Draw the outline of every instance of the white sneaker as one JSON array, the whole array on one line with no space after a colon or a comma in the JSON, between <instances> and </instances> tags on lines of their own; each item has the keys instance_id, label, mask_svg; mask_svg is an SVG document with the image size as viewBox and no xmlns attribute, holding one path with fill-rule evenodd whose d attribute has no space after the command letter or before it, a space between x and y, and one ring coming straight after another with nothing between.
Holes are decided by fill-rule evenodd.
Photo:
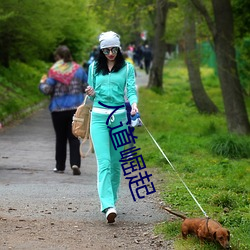
<instances>
[{"instance_id":1,"label":"white sneaker","mask_svg":"<svg viewBox=\"0 0 250 250\"><path fill-rule=\"evenodd\" d=\"M108 208L106 212L106 216L108 223L114 223L115 221L116 215L117 217L117 213L116 209L111 207L112 208Z\"/></svg>"}]
</instances>

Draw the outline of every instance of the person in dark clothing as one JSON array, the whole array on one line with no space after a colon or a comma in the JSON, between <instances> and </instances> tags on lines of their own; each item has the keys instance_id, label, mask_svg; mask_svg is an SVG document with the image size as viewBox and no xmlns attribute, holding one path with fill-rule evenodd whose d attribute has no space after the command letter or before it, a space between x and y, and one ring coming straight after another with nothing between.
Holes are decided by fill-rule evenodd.
<instances>
[{"instance_id":1,"label":"person in dark clothing","mask_svg":"<svg viewBox=\"0 0 250 250\"><path fill-rule=\"evenodd\" d=\"M136 47L134 53L134 59L136 60L134 60L137 66L141 68L139 69L143 69L143 65L142 61L143 57L143 47L140 45Z\"/></svg>"},{"instance_id":2,"label":"person in dark clothing","mask_svg":"<svg viewBox=\"0 0 250 250\"><path fill-rule=\"evenodd\" d=\"M89 58L88 63L87 61L88 66L95 60L98 58L99 52L99 48L96 46L94 46L89 56Z\"/></svg>"},{"instance_id":3,"label":"person in dark clothing","mask_svg":"<svg viewBox=\"0 0 250 250\"><path fill-rule=\"evenodd\" d=\"M143 52L144 61L144 65L146 74L150 73L149 72L150 67L153 56L152 57L152 52L148 45L145 45L144 54Z\"/></svg>"}]
</instances>

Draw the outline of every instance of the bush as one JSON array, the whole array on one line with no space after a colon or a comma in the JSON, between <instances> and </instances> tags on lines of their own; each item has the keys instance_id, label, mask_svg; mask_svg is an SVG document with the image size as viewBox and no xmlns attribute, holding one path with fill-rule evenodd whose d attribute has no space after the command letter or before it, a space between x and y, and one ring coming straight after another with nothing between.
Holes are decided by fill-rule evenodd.
<instances>
[{"instance_id":1,"label":"bush","mask_svg":"<svg viewBox=\"0 0 250 250\"><path fill-rule=\"evenodd\" d=\"M237 206L236 201L233 196L232 193L225 192L221 192L221 193L216 194L212 197L210 202L212 205L220 207L224 209L225 208L233 209L234 208Z\"/></svg>"},{"instance_id":2,"label":"bush","mask_svg":"<svg viewBox=\"0 0 250 250\"><path fill-rule=\"evenodd\" d=\"M250 151L249 140L247 143L247 138L242 138L238 136L234 135L229 135L223 136L223 135L213 139L211 145L211 150L213 154L233 159L248 158L250 157Z\"/></svg>"}]
</instances>

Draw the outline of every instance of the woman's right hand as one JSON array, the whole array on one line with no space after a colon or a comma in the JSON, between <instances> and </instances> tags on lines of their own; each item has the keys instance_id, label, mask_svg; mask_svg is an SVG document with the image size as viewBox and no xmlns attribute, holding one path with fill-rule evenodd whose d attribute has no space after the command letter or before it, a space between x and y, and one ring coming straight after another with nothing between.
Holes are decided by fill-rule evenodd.
<instances>
[{"instance_id":1,"label":"woman's right hand","mask_svg":"<svg viewBox=\"0 0 250 250\"><path fill-rule=\"evenodd\" d=\"M131 115L133 116L138 112L139 112L137 107L137 103L133 103L131 106Z\"/></svg>"},{"instance_id":2,"label":"woman's right hand","mask_svg":"<svg viewBox=\"0 0 250 250\"><path fill-rule=\"evenodd\" d=\"M90 86L88 86L85 90L86 94L89 96L95 97L93 96L95 96L95 92L93 88Z\"/></svg>"}]
</instances>

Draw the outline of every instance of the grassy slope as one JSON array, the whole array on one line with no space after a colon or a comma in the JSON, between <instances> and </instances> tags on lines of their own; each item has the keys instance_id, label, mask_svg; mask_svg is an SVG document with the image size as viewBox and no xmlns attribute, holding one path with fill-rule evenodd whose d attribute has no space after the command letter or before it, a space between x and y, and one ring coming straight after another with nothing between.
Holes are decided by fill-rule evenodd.
<instances>
[{"instance_id":1,"label":"grassy slope","mask_svg":"<svg viewBox=\"0 0 250 250\"><path fill-rule=\"evenodd\" d=\"M39 81L42 75L48 71L48 65L42 62L34 62L29 65L18 62L12 62L8 70L4 68L0 68L0 122L4 122L9 115L12 115L18 117L20 116L20 112L28 108L34 107L34 105L39 103L46 97L39 92L38 87Z\"/></svg>"},{"instance_id":2,"label":"grassy slope","mask_svg":"<svg viewBox=\"0 0 250 250\"><path fill-rule=\"evenodd\" d=\"M173 165L178 174L182 178L203 208L210 217L220 222L231 231L231 240L233 249L250 249L249 235L250 229L249 202L249 181L250 159L234 159L213 155L210 148L215 145L217 138L230 138L242 143L243 147L250 144L250 138L233 136L227 134L226 122L223 113L222 99L218 81L212 70L208 68L202 68L203 83L210 97L220 109L221 113L217 115L200 115L194 105L189 87L186 69L180 60L169 62L164 71L164 94L159 94L147 89L140 89L139 93L140 97L139 107L143 121ZM136 129L137 143L140 148L147 167L157 167L163 177L163 183L154 183L158 188L165 203L171 206L173 210L180 210L190 217L202 217L203 214L182 183L176 173L168 163L155 145L145 129L141 127ZM180 232L180 219L172 223L164 223L156 227L157 233L163 233L168 238L176 237ZM176 249L201 249L200 243L196 239L186 242L179 239L175 241ZM216 249L213 244L208 244L202 249ZM250 107L249 99L246 106Z\"/></svg>"}]
</instances>

